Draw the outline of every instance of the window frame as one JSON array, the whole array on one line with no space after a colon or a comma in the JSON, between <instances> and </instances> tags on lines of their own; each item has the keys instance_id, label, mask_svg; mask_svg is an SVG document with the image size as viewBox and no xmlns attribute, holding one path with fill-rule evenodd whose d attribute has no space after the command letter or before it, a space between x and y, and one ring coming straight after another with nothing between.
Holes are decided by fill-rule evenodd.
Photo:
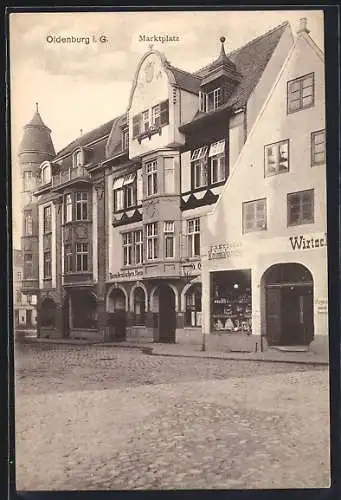
<instances>
[{"instance_id":1,"label":"window frame","mask_svg":"<svg viewBox=\"0 0 341 500\"><path fill-rule=\"evenodd\" d=\"M73 271L73 256L72 245L71 243L64 245L64 273L72 273Z\"/></svg>"},{"instance_id":2,"label":"window frame","mask_svg":"<svg viewBox=\"0 0 341 500\"><path fill-rule=\"evenodd\" d=\"M151 160L151 161L145 163L146 181L146 197L150 197L154 195L158 194L158 161L156 160ZM153 168L149 170L150 167L154 167ZM152 188L151 190L149 189Z\"/></svg>"},{"instance_id":3,"label":"window frame","mask_svg":"<svg viewBox=\"0 0 341 500\"><path fill-rule=\"evenodd\" d=\"M161 125L161 103L158 103L158 104L152 107L151 110L151 126L154 128L159 128Z\"/></svg>"},{"instance_id":4,"label":"window frame","mask_svg":"<svg viewBox=\"0 0 341 500\"><path fill-rule=\"evenodd\" d=\"M288 139L283 139L285 140L277 141L278 142L268 144L264 146L264 178L271 177L275 175L285 174L290 172L290 140ZM267 160L269 155L267 155L267 148L272 148L276 147L280 148L283 145L287 145L287 160L286 160L288 165L287 170L284 170L280 171L278 167L275 172L269 174L269 170L267 164Z\"/></svg>"},{"instance_id":5,"label":"window frame","mask_svg":"<svg viewBox=\"0 0 341 500\"><path fill-rule=\"evenodd\" d=\"M82 167L84 162L83 159L83 152L81 149L77 149L79 150L74 151L72 158L72 168L77 168ZM78 158L78 162L77 160Z\"/></svg>"},{"instance_id":6,"label":"window frame","mask_svg":"<svg viewBox=\"0 0 341 500\"><path fill-rule=\"evenodd\" d=\"M308 224L314 224L315 220L315 188L310 188L312 189L303 190L295 192L287 193L287 227L291 227ZM299 212L299 222L292 222L290 218L291 214L291 208L289 200L291 199L289 198L300 195ZM307 220L303 218L303 196L307 193L311 193L311 198L310 202L311 206L311 219Z\"/></svg>"},{"instance_id":7,"label":"window frame","mask_svg":"<svg viewBox=\"0 0 341 500\"><path fill-rule=\"evenodd\" d=\"M315 166L322 165L326 164L326 134L325 129L320 129L322 130L315 131L311 133L311 166ZM323 144L323 161L316 161L315 159L315 155L320 153L316 153L315 149L316 145L320 145L318 144ZM319 143L316 144L314 141L315 137L319 135L317 134L323 134L323 142Z\"/></svg>"},{"instance_id":8,"label":"window frame","mask_svg":"<svg viewBox=\"0 0 341 500\"><path fill-rule=\"evenodd\" d=\"M73 220L73 193L66 193L64 198L65 202L64 208L65 208L64 222L67 223L72 222Z\"/></svg>"},{"instance_id":9,"label":"window frame","mask_svg":"<svg viewBox=\"0 0 341 500\"><path fill-rule=\"evenodd\" d=\"M51 279L52 275L52 260L51 251L50 249L44 251L43 260L43 278L46 279ZM48 256L49 258L47 259L46 257Z\"/></svg>"},{"instance_id":10,"label":"window frame","mask_svg":"<svg viewBox=\"0 0 341 500\"><path fill-rule=\"evenodd\" d=\"M191 167L191 186L192 190L202 189L209 185L209 167L208 146L202 146L191 151L190 163ZM200 184L198 184L198 171L200 178Z\"/></svg>"},{"instance_id":11,"label":"window frame","mask_svg":"<svg viewBox=\"0 0 341 500\"><path fill-rule=\"evenodd\" d=\"M168 260L169 259L174 259L175 257L175 222L173 221L164 221L163 225L164 243L164 258ZM168 248L166 243L170 241L171 243L171 255L167 255L167 250Z\"/></svg>"},{"instance_id":12,"label":"window frame","mask_svg":"<svg viewBox=\"0 0 341 500\"><path fill-rule=\"evenodd\" d=\"M152 222L154 223L150 223L146 224L146 232L145 230L147 246L146 251L146 260L149 261L154 261L158 259L158 224L157 222ZM149 229L153 229L149 235Z\"/></svg>"},{"instance_id":13,"label":"window frame","mask_svg":"<svg viewBox=\"0 0 341 500\"><path fill-rule=\"evenodd\" d=\"M122 150L125 150L129 148L129 130L130 129L126 128L122 130Z\"/></svg>"},{"instance_id":14,"label":"window frame","mask_svg":"<svg viewBox=\"0 0 341 500\"><path fill-rule=\"evenodd\" d=\"M254 200L250 200L242 203L242 216L243 234L258 232L267 230L267 223L268 225L267 218L268 220L267 213L267 197L262 197L264 198L259 198ZM264 204L264 221L263 227L259 227L257 220L257 204L261 202L265 203ZM254 217L252 220L253 223L252 228L246 228L246 219L247 207L253 206L253 213Z\"/></svg>"},{"instance_id":15,"label":"window frame","mask_svg":"<svg viewBox=\"0 0 341 500\"><path fill-rule=\"evenodd\" d=\"M89 220L89 204L88 206L89 199L88 192L84 191L80 191L75 193L74 192L75 200L75 221L85 221ZM86 198L83 198L84 194ZM80 199L77 198L80 196ZM79 208L79 212L78 214L78 210Z\"/></svg>"},{"instance_id":16,"label":"window frame","mask_svg":"<svg viewBox=\"0 0 341 500\"><path fill-rule=\"evenodd\" d=\"M33 190L33 172L31 171L24 171L23 176L23 192L27 193ZM29 174L31 175L28 175Z\"/></svg>"},{"instance_id":17,"label":"window frame","mask_svg":"<svg viewBox=\"0 0 341 500\"><path fill-rule=\"evenodd\" d=\"M190 258L196 258L200 257L201 244L200 231L200 216L195 218L189 219L186 220L186 225L187 247L187 256ZM200 252L196 253L196 245L200 246L199 247L199 251ZM190 227L193 223L193 230L190 230Z\"/></svg>"},{"instance_id":18,"label":"window frame","mask_svg":"<svg viewBox=\"0 0 341 500\"><path fill-rule=\"evenodd\" d=\"M41 183L44 185L51 183L52 179L51 170L51 166L48 164L47 164L43 166L41 172Z\"/></svg>"},{"instance_id":19,"label":"window frame","mask_svg":"<svg viewBox=\"0 0 341 500\"><path fill-rule=\"evenodd\" d=\"M33 234L33 223L32 210L24 210L24 226L25 236L32 236Z\"/></svg>"},{"instance_id":20,"label":"window frame","mask_svg":"<svg viewBox=\"0 0 341 500\"><path fill-rule=\"evenodd\" d=\"M76 242L75 246L76 266L76 272L89 272L89 244L86 242ZM81 263L81 265L80 266L77 264ZM86 265L84 265L84 262L86 262ZM78 248L79 246L80 250Z\"/></svg>"},{"instance_id":21,"label":"window frame","mask_svg":"<svg viewBox=\"0 0 341 500\"><path fill-rule=\"evenodd\" d=\"M122 233L122 237L123 259L123 265L124 267L133 265L134 261L133 252L134 247L133 236L133 231L127 231Z\"/></svg>"},{"instance_id":22,"label":"window frame","mask_svg":"<svg viewBox=\"0 0 341 500\"><path fill-rule=\"evenodd\" d=\"M52 209L51 205L50 205L43 207L43 230L44 234L47 234L52 232ZM46 213L49 209L49 213L50 212L48 217L47 218Z\"/></svg>"},{"instance_id":23,"label":"window frame","mask_svg":"<svg viewBox=\"0 0 341 500\"><path fill-rule=\"evenodd\" d=\"M314 71L310 73L306 74L294 79L287 81L287 114L292 114L302 110L307 109L314 106L315 102L315 76ZM300 106L296 109L290 109L290 101L289 97L293 92L289 92L290 85L292 85L295 83L299 83L299 99L295 99L295 101L299 100ZM305 79L310 77L312 78L312 99L311 103L305 106L303 104L303 98L308 96L303 96L303 89L308 87L303 87L303 83Z\"/></svg>"},{"instance_id":24,"label":"window frame","mask_svg":"<svg viewBox=\"0 0 341 500\"><path fill-rule=\"evenodd\" d=\"M133 231L134 259L134 263L137 265L143 264L143 229L138 229ZM139 235L139 239L137 239L137 234ZM136 257L139 256L139 258Z\"/></svg>"}]
</instances>

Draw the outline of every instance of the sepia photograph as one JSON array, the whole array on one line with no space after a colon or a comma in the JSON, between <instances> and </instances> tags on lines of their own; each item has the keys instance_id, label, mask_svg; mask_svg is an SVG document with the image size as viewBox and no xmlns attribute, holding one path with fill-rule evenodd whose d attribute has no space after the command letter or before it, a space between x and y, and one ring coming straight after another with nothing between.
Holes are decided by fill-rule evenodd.
<instances>
[{"instance_id":1,"label":"sepia photograph","mask_svg":"<svg viewBox=\"0 0 341 500\"><path fill-rule=\"evenodd\" d=\"M16 12L9 15L10 102L13 247L13 311L15 390L15 470L17 491L245 489L330 488L330 441L325 61L324 52L324 17L323 10L94 12Z\"/></svg>"}]
</instances>

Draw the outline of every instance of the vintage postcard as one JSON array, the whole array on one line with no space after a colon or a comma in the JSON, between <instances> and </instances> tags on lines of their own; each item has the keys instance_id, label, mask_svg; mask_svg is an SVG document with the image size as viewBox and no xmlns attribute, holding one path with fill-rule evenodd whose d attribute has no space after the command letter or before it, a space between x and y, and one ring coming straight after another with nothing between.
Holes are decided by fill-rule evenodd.
<instances>
[{"instance_id":1,"label":"vintage postcard","mask_svg":"<svg viewBox=\"0 0 341 500\"><path fill-rule=\"evenodd\" d=\"M9 19L11 136L12 140L15 363L16 490L261 489L330 487L326 154L324 28L323 12L318 10L238 11L121 12L11 13Z\"/></svg>"}]
</instances>

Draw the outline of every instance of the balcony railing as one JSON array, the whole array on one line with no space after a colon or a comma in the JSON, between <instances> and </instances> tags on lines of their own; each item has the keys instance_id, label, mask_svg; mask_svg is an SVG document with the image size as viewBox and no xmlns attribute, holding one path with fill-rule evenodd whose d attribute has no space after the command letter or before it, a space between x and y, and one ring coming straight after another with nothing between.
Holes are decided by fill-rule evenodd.
<instances>
[{"instance_id":1,"label":"balcony railing","mask_svg":"<svg viewBox=\"0 0 341 500\"><path fill-rule=\"evenodd\" d=\"M88 172L84 167L80 166L77 167L68 169L60 172L52 177L52 187L55 187L63 184L75 179L84 178L90 178L90 176Z\"/></svg>"}]
</instances>

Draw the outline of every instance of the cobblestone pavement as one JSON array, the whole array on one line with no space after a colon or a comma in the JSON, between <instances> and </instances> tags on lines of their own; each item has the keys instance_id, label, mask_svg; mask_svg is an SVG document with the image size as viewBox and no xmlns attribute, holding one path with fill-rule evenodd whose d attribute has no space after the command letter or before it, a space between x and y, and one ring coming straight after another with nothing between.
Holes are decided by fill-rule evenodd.
<instances>
[{"instance_id":1,"label":"cobblestone pavement","mask_svg":"<svg viewBox=\"0 0 341 500\"><path fill-rule=\"evenodd\" d=\"M328 368L254 362L159 357L142 354L139 350L96 346L21 346L16 350L16 420L17 490L99 489L280 488L325 487L329 486L329 417Z\"/></svg>"}]
</instances>

